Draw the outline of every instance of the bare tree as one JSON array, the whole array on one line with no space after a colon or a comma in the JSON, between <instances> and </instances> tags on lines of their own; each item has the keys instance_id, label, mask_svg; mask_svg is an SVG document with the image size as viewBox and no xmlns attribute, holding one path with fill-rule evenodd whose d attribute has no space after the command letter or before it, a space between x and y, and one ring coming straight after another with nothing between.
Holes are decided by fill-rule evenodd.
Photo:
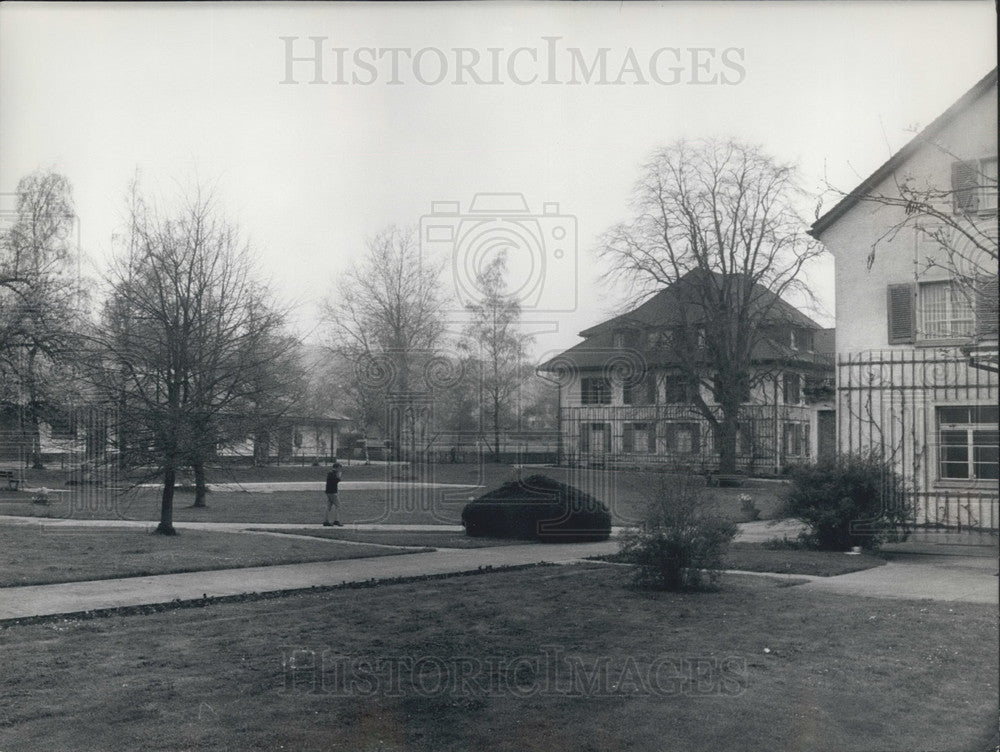
<instances>
[{"instance_id":1,"label":"bare tree","mask_svg":"<svg viewBox=\"0 0 1000 752\"><path fill-rule=\"evenodd\" d=\"M41 421L67 402L74 381L69 370L71 355L79 346L78 333L82 299L76 264L79 249L74 247L75 220L71 186L65 177L53 172L39 171L25 177L18 183L17 202L12 225L0 235L0 373L9 393L6 398L19 404L29 421L30 429L27 434L32 465L39 469L42 465L39 428Z\"/></svg>"},{"instance_id":2,"label":"bare tree","mask_svg":"<svg viewBox=\"0 0 1000 752\"><path fill-rule=\"evenodd\" d=\"M484 427L492 432L494 454L498 458L501 450L501 433L504 428L509 427L518 408L517 401L523 381L531 370L526 364L526 348L530 339L520 332L520 305L516 296L508 293L506 277L507 271L505 255L499 254L492 259L478 275L477 286L482 292L482 299L466 306L471 318L464 331L463 349L470 354L471 365L470 372L478 374L477 386L481 392L481 405L486 418Z\"/></svg>"},{"instance_id":3,"label":"bare tree","mask_svg":"<svg viewBox=\"0 0 1000 752\"><path fill-rule=\"evenodd\" d=\"M441 277L442 265L422 256L412 231L391 226L367 241L367 252L361 263L350 269L340 281L336 295L324 303L324 320L332 329L327 345L332 352L350 364L352 371L346 381L358 408L361 427L366 432L374 427L399 434L399 426L389 426L386 417L387 400L392 392L403 396L422 384L417 374L436 353L445 331L442 309ZM392 437L397 453L400 447L400 435Z\"/></svg>"},{"instance_id":4,"label":"bare tree","mask_svg":"<svg viewBox=\"0 0 1000 752\"><path fill-rule=\"evenodd\" d=\"M224 220L212 199L198 193L174 217L163 217L133 189L127 247L116 257L109 273L109 293L99 330L93 335L98 347L97 383L106 400L119 408L119 455L131 466L152 465L163 478L159 534L175 534L172 523L174 486L179 468L195 467L202 504L204 500L204 463L224 440L245 435L281 408L285 370L294 356L296 341L283 333L283 317L273 304L265 287L254 280L249 249L234 226Z\"/></svg>"},{"instance_id":5,"label":"bare tree","mask_svg":"<svg viewBox=\"0 0 1000 752\"><path fill-rule=\"evenodd\" d=\"M741 409L760 374L751 366L755 347L788 309L779 296L807 292L798 277L805 263L822 252L805 234L805 224L794 208L799 196L793 167L776 161L756 147L734 141L681 141L656 151L643 168L633 196L635 218L606 232L599 255L608 263L608 279L627 283L635 292L632 304L667 286L675 285L683 303L681 314L693 313L679 330L673 346L679 356L676 365L692 384L701 384L713 398L714 405L707 403L698 389L693 396L695 409L712 425L723 473L735 470L737 435Z\"/></svg>"}]
</instances>

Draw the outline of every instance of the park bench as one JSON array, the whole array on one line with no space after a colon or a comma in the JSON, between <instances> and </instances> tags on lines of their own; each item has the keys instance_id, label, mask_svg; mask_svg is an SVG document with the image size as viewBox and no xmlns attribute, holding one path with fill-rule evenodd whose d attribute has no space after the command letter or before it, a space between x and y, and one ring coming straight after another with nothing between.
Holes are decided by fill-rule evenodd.
<instances>
[{"instance_id":1,"label":"park bench","mask_svg":"<svg viewBox=\"0 0 1000 752\"><path fill-rule=\"evenodd\" d=\"M16 472L12 470L0 470L0 481L6 481L8 489L18 490L20 482Z\"/></svg>"}]
</instances>

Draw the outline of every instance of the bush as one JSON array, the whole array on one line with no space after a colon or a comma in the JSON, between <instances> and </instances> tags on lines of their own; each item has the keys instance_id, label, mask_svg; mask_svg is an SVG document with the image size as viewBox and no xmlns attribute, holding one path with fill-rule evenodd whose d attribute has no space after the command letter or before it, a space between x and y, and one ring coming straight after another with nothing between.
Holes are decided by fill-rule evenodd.
<instances>
[{"instance_id":1,"label":"bush","mask_svg":"<svg viewBox=\"0 0 1000 752\"><path fill-rule=\"evenodd\" d=\"M810 529L801 535L802 541L814 549L845 551L855 546L875 550L884 542L905 539L911 517L906 491L902 480L889 463L878 455L842 455L813 465L796 468L792 475L792 486L786 497L784 513L805 523Z\"/></svg>"},{"instance_id":2,"label":"bush","mask_svg":"<svg viewBox=\"0 0 1000 752\"><path fill-rule=\"evenodd\" d=\"M597 499L575 488L542 475L532 475L525 479L509 482L466 505L462 512L462 522L468 535L534 539L550 542L561 542L607 540L611 531L611 518L607 507Z\"/></svg>"},{"instance_id":3,"label":"bush","mask_svg":"<svg viewBox=\"0 0 1000 752\"><path fill-rule=\"evenodd\" d=\"M622 558L634 564L634 582L641 587L663 590L702 589L716 584L721 575L722 560L737 531L736 523L714 514L706 504L700 479L693 477L667 479L650 477L647 511L642 524L624 534L620 548Z\"/></svg>"}]
</instances>

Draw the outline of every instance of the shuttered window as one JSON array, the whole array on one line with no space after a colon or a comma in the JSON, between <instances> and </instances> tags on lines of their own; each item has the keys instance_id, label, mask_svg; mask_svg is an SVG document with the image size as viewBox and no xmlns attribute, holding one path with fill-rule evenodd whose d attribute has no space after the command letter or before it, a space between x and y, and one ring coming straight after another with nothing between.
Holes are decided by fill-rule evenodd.
<instances>
[{"instance_id":1,"label":"shuttered window","mask_svg":"<svg viewBox=\"0 0 1000 752\"><path fill-rule=\"evenodd\" d=\"M667 376L665 379L665 402L669 404L684 404L692 402L691 394L688 379L682 376Z\"/></svg>"},{"instance_id":2,"label":"shuttered window","mask_svg":"<svg viewBox=\"0 0 1000 752\"><path fill-rule=\"evenodd\" d=\"M651 373L646 373L642 378L634 382L626 382L623 387L623 402L627 405L648 405L655 404L656 398L656 388L655 375Z\"/></svg>"},{"instance_id":3,"label":"shuttered window","mask_svg":"<svg viewBox=\"0 0 1000 752\"><path fill-rule=\"evenodd\" d=\"M625 423L623 427L623 453L655 453L655 432L653 423L638 422L636 423Z\"/></svg>"},{"instance_id":4,"label":"shuttered window","mask_svg":"<svg viewBox=\"0 0 1000 752\"><path fill-rule=\"evenodd\" d=\"M687 423L673 422L665 424L665 443L668 451L683 454L695 454L700 452L700 426L696 423Z\"/></svg>"},{"instance_id":5,"label":"shuttered window","mask_svg":"<svg viewBox=\"0 0 1000 752\"><path fill-rule=\"evenodd\" d=\"M598 453L611 451L611 432L608 424L599 422L586 422L580 424L580 451L585 453L590 452Z\"/></svg>"},{"instance_id":6,"label":"shuttered window","mask_svg":"<svg viewBox=\"0 0 1000 752\"><path fill-rule=\"evenodd\" d=\"M996 158L982 160L980 168L981 173L980 210L989 210L996 211L998 207L998 161Z\"/></svg>"},{"instance_id":7,"label":"shuttered window","mask_svg":"<svg viewBox=\"0 0 1000 752\"><path fill-rule=\"evenodd\" d=\"M888 310L888 338L889 344L900 344L913 343L915 339L915 286L911 284L896 284L888 286L887 304Z\"/></svg>"},{"instance_id":8,"label":"shuttered window","mask_svg":"<svg viewBox=\"0 0 1000 752\"><path fill-rule=\"evenodd\" d=\"M974 334L978 340L992 340L998 337L998 296L998 277L991 275L979 277L974 285L948 280L920 283L919 287L911 284L888 285L888 344L903 344L921 340L971 339Z\"/></svg>"},{"instance_id":9,"label":"shuttered window","mask_svg":"<svg viewBox=\"0 0 1000 752\"><path fill-rule=\"evenodd\" d=\"M801 401L801 386L800 375L796 373L785 373L783 376L783 400L785 404L798 405Z\"/></svg>"},{"instance_id":10,"label":"shuttered window","mask_svg":"<svg viewBox=\"0 0 1000 752\"><path fill-rule=\"evenodd\" d=\"M997 159L993 157L987 159L956 162L952 164L952 178L951 182L954 212L958 214L967 214L997 210Z\"/></svg>"},{"instance_id":11,"label":"shuttered window","mask_svg":"<svg viewBox=\"0 0 1000 752\"><path fill-rule=\"evenodd\" d=\"M952 163L952 185L953 207L955 212L960 214L977 212L979 208L979 188L980 184L979 173L979 161L960 161Z\"/></svg>"},{"instance_id":12,"label":"shuttered window","mask_svg":"<svg viewBox=\"0 0 1000 752\"><path fill-rule=\"evenodd\" d=\"M998 287L998 276L984 276L979 279L976 298L976 334L978 339L995 340L998 336L998 319L1000 315Z\"/></svg>"}]
</instances>

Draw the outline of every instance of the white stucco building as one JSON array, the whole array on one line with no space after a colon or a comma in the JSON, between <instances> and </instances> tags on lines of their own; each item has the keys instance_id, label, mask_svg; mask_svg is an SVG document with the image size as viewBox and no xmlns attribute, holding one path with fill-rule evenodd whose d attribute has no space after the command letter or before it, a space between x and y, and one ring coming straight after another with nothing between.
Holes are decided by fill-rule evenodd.
<instances>
[{"instance_id":1,"label":"white stucco building","mask_svg":"<svg viewBox=\"0 0 1000 752\"><path fill-rule=\"evenodd\" d=\"M810 231L835 255L836 293L838 447L843 453L878 449L893 461L914 494L918 524L991 529L998 528L997 285L997 73L995 69L815 223Z\"/></svg>"},{"instance_id":2,"label":"white stucco building","mask_svg":"<svg viewBox=\"0 0 1000 752\"><path fill-rule=\"evenodd\" d=\"M546 362L539 369L559 385L559 430L561 437L561 460L584 465L664 466L713 473L720 467L720 453L711 423L695 404L695 392L716 415L719 409L713 398L711 367L698 365L705 356L700 307L677 281L631 311L581 332L584 341ZM753 475L774 475L835 449L832 396L834 331L821 327L805 314L758 285L756 294L770 308L752 349L749 382L740 412L735 461L738 471ZM700 338L696 348L680 345L686 334ZM680 360L696 359L696 379Z\"/></svg>"}]
</instances>

